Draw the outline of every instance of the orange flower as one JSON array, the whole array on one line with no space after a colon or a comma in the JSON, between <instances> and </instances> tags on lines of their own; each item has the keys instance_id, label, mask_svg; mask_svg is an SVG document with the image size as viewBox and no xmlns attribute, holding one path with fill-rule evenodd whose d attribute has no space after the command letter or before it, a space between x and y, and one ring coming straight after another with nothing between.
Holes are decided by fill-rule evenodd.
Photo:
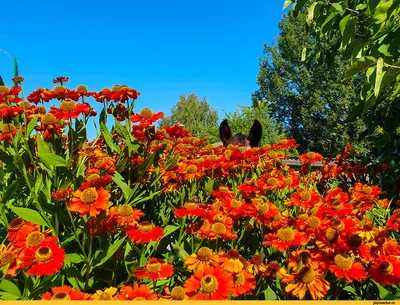
<instances>
[{"instance_id":1,"label":"orange flower","mask_svg":"<svg viewBox=\"0 0 400 305\"><path fill-rule=\"evenodd\" d=\"M134 227L137 225L137 221L141 219L140 218L144 216L144 213L139 209L133 208L129 205L128 204L124 204L118 207L114 206L110 208L107 214L111 219L112 217L121 228Z\"/></svg>"},{"instance_id":2,"label":"orange flower","mask_svg":"<svg viewBox=\"0 0 400 305\"><path fill-rule=\"evenodd\" d=\"M179 286L175 286L171 291L169 288L170 287L165 286L164 289L166 296L159 295L161 296L159 297L163 299L176 300L187 300L188 298L183 287Z\"/></svg>"},{"instance_id":3,"label":"orange flower","mask_svg":"<svg viewBox=\"0 0 400 305\"><path fill-rule=\"evenodd\" d=\"M201 208L198 203L197 203L193 201L187 201L186 203L185 201L184 207L180 208L174 210L174 214L179 218L182 218L186 216L190 216L194 217L199 216L205 216L206 212L205 209Z\"/></svg>"},{"instance_id":4,"label":"orange flower","mask_svg":"<svg viewBox=\"0 0 400 305\"><path fill-rule=\"evenodd\" d=\"M57 192L52 192L52 197L57 200L60 201L64 200L68 198L69 198L70 194L74 193L73 192L73 188L65 188L63 189L55 191Z\"/></svg>"},{"instance_id":5,"label":"orange flower","mask_svg":"<svg viewBox=\"0 0 400 305\"><path fill-rule=\"evenodd\" d=\"M301 267L297 272L289 275L284 273L283 277L282 282L288 284L285 289L286 292L291 292L293 296L297 297L302 301L305 297L308 290L310 292L311 296L314 300L319 299L323 299L327 294L330 288L330 283L322 278L317 278L316 276L320 275L317 271L313 270L311 266L305 266Z\"/></svg>"},{"instance_id":6,"label":"orange flower","mask_svg":"<svg viewBox=\"0 0 400 305\"><path fill-rule=\"evenodd\" d=\"M255 289L256 285L256 281L254 276L250 273L245 271L246 270L242 270L241 272L233 274L234 284L234 290L233 295L234 297L238 297L238 296L250 293L251 291Z\"/></svg>"},{"instance_id":7,"label":"orange flower","mask_svg":"<svg viewBox=\"0 0 400 305\"><path fill-rule=\"evenodd\" d=\"M135 276L139 279L149 278L155 281L163 279L166 279L170 277L174 274L174 268L171 264L167 263L160 259L154 258L149 258L145 268L142 268L135 271Z\"/></svg>"},{"instance_id":8,"label":"orange flower","mask_svg":"<svg viewBox=\"0 0 400 305\"><path fill-rule=\"evenodd\" d=\"M395 210L398 212L393 213L390 217L386 223L386 228L390 231L395 231L400 230L400 210Z\"/></svg>"},{"instance_id":9,"label":"orange flower","mask_svg":"<svg viewBox=\"0 0 400 305\"><path fill-rule=\"evenodd\" d=\"M226 253L220 256L220 264L223 269L229 272L233 273L237 273L241 272L247 263L244 258L240 256L239 252L235 249L231 249Z\"/></svg>"},{"instance_id":10,"label":"orange flower","mask_svg":"<svg viewBox=\"0 0 400 305\"><path fill-rule=\"evenodd\" d=\"M194 270L201 269L203 270L206 265L213 266L217 266L219 263L219 256L216 254L212 252L212 250L206 247L202 247L198 250L197 254L192 254L187 257L184 263L187 267L190 270Z\"/></svg>"},{"instance_id":11,"label":"orange flower","mask_svg":"<svg viewBox=\"0 0 400 305\"><path fill-rule=\"evenodd\" d=\"M346 281L350 283L354 280L359 281L367 279L368 275L363 266L360 262L354 262L352 257L343 253L341 253L334 256L333 263L329 266L329 270L334 273L337 278L345 278Z\"/></svg>"},{"instance_id":12,"label":"orange flower","mask_svg":"<svg viewBox=\"0 0 400 305\"><path fill-rule=\"evenodd\" d=\"M322 161L323 157L321 154L313 152L307 152L309 153L305 153L299 156L300 161L304 164L312 163L320 161Z\"/></svg>"},{"instance_id":13,"label":"orange flower","mask_svg":"<svg viewBox=\"0 0 400 305\"><path fill-rule=\"evenodd\" d=\"M118 298L118 296L116 294L118 290L117 288L111 286L103 290L97 290L96 293L93 294L92 297L95 300L117 300Z\"/></svg>"},{"instance_id":14,"label":"orange flower","mask_svg":"<svg viewBox=\"0 0 400 305\"><path fill-rule=\"evenodd\" d=\"M147 108L145 108L141 110L140 113L136 114L130 116L131 122L139 122L142 124L151 124L164 117L164 113L163 112L153 113L151 109Z\"/></svg>"},{"instance_id":15,"label":"orange flower","mask_svg":"<svg viewBox=\"0 0 400 305\"><path fill-rule=\"evenodd\" d=\"M288 206L296 206L306 208L312 208L321 201L321 195L316 191L311 189L307 190L308 189L298 189L297 192L292 195L288 203Z\"/></svg>"},{"instance_id":16,"label":"orange flower","mask_svg":"<svg viewBox=\"0 0 400 305\"><path fill-rule=\"evenodd\" d=\"M35 231L39 231L40 230L40 226L23 220L24 219L18 218L14 218L10 223L10 225L8 229L7 227L8 236L8 240L12 243L17 240L25 240L27 236L31 233Z\"/></svg>"},{"instance_id":17,"label":"orange flower","mask_svg":"<svg viewBox=\"0 0 400 305\"><path fill-rule=\"evenodd\" d=\"M102 211L106 210L108 203L109 199L111 196L109 191L102 188L98 189L93 187L82 190L84 191L79 190L75 191L74 196L69 202L68 206L71 212L79 212L81 217L89 213L90 216L97 216Z\"/></svg>"},{"instance_id":18,"label":"orange flower","mask_svg":"<svg viewBox=\"0 0 400 305\"><path fill-rule=\"evenodd\" d=\"M231 294L233 290L234 286L233 278L231 274L225 271L220 267L218 266L214 268L205 264L204 269L197 269L194 275L187 279L184 285L184 289L189 298L193 300L226 300Z\"/></svg>"},{"instance_id":19,"label":"orange flower","mask_svg":"<svg viewBox=\"0 0 400 305\"><path fill-rule=\"evenodd\" d=\"M51 91L42 88L38 88L27 96L27 100L36 104L36 105L41 101L46 102L50 101L53 97L52 96Z\"/></svg>"},{"instance_id":20,"label":"orange flower","mask_svg":"<svg viewBox=\"0 0 400 305\"><path fill-rule=\"evenodd\" d=\"M53 287L52 286L51 291L41 295L41 299L44 300L64 300L62 301L71 300L89 300L91 299L91 295L83 292L77 289L73 289L73 288L67 285L65 285L61 287Z\"/></svg>"},{"instance_id":21,"label":"orange flower","mask_svg":"<svg viewBox=\"0 0 400 305\"><path fill-rule=\"evenodd\" d=\"M18 131L19 130L17 127L10 123L6 123L4 124L3 124L0 135L0 141L5 140L9 142L10 143L12 143L12 140Z\"/></svg>"},{"instance_id":22,"label":"orange flower","mask_svg":"<svg viewBox=\"0 0 400 305\"><path fill-rule=\"evenodd\" d=\"M254 275L257 275L265 271L267 267L266 266L263 261L263 260L262 256L258 254L254 254L250 260L250 261L248 264L245 268L246 271Z\"/></svg>"},{"instance_id":23,"label":"orange flower","mask_svg":"<svg viewBox=\"0 0 400 305\"><path fill-rule=\"evenodd\" d=\"M38 230L30 233L25 237L22 239L17 238L13 241L13 245L21 251L25 250L27 248L31 248L35 246L39 246L41 242L47 238L51 233L51 230L47 230L43 232L39 231L39 227Z\"/></svg>"},{"instance_id":24,"label":"orange flower","mask_svg":"<svg viewBox=\"0 0 400 305\"><path fill-rule=\"evenodd\" d=\"M292 252L291 253L288 259L288 265L293 271L297 271L299 267L306 265L311 266L315 270L320 269L321 273L325 273L328 267L327 264L329 258L325 256L319 251L314 249L306 250L299 249Z\"/></svg>"},{"instance_id":25,"label":"orange flower","mask_svg":"<svg viewBox=\"0 0 400 305\"><path fill-rule=\"evenodd\" d=\"M21 258L21 252L17 249L11 244L6 245L2 244L1 246L0 244L0 269L2 269L6 266L9 265L7 269L8 270L4 270L6 275L13 277L14 277L19 269L20 269L22 261Z\"/></svg>"},{"instance_id":26,"label":"orange flower","mask_svg":"<svg viewBox=\"0 0 400 305\"><path fill-rule=\"evenodd\" d=\"M369 269L370 277L379 283L384 286L395 285L400 285L400 261L397 257L393 256L380 256Z\"/></svg>"},{"instance_id":27,"label":"orange flower","mask_svg":"<svg viewBox=\"0 0 400 305\"><path fill-rule=\"evenodd\" d=\"M375 258L380 256L399 255L400 255L400 247L396 239L389 238L381 236L375 239L372 244L371 249L371 253Z\"/></svg>"},{"instance_id":28,"label":"orange flower","mask_svg":"<svg viewBox=\"0 0 400 305\"><path fill-rule=\"evenodd\" d=\"M137 228L131 228L126 231L126 233L128 237L136 242L136 244L147 243L161 239L164 233L163 229L157 226L155 226L151 223L147 221L144 221L139 224Z\"/></svg>"},{"instance_id":29,"label":"orange flower","mask_svg":"<svg viewBox=\"0 0 400 305\"><path fill-rule=\"evenodd\" d=\"M78 116L82 114L89 115L91 111L91 108L89 104L85 103L78 103L78 105L75 101L71 100L65 100L61 102L60 108L55 107L51 105L49 113L53 114L56 118L58 120L68 120L78 118Z\"/></svg>"},{"instance_id":30,"label":"orange flower","mask_svg":"<svg viewBox=\"0 0 400 305\"><path fill-rule=\"evenodd\" d=\"M156 300L158 299L156 294L155 293L151 293L150 288L150 287L144 284L135 284L132 286L122 285L119 292L118 297L119 300Z\"/></svg>"},{"instance_id":31,"label":"orange flower","mask_svg":"<svg viewBox=\"0 0 400 305\"><path fill-rule=\"evenodd\" d=\"M63 265L65 256L65 250L58 246L56 241L56 237L52 236L42 241L40 245L28 248L24 251L23 262L21 266L23 268L33 265L27 272L28 275L34 275L38 276L47 275L52 275L56 273Z\"/></svg>"},{"instance_id":32,"label":"orange flower","mask_svg":"<svg viewBox=\"0 0 400 305\"><path fill-rule=\"evenodd\" d=\"M278 230L277 234L270 233L265 236L266 241L264 243L265 246L271 246L277 249L282 253L286 250L293 246L305 246L308 240L307 235L303 232L299 232L289 227L285 227L287 228L282 228Z\"/></svg>"}]
</instances>

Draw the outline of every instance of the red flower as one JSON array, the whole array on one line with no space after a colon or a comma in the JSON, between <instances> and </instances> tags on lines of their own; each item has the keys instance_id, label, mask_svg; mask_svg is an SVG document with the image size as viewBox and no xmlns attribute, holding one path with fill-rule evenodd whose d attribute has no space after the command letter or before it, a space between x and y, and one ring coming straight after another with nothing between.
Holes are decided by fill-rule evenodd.
<instances>
[{"instance_id":1,"label":"red flower","mask_svg":"<svg viewBox=\"0 0 400 305\"><path fill-rule=\"evenodd\" d=\"M60 201L67 199L73 192L73 188L65 188L63 189L55 191L57 192L52 192L52 197L57 200Z\"/></svg>"},{"instance_id":2,"label":"red flower","mask_svg":"<svg viewBox=\"0 0 400 305\"><path fill-rule=\"evenodd\" d=\"M305 163L312 163L320 161L322 161L323 157L321 154L313 152L307 152L309 153L305 153L299 156L300 161L304 164Z\"/></svg>"},{"instance_id":3,"label":"red flower","mask_svg":"<svg viewBox=\"0 0 400 305\"><path fill-rule=\"evenodd\" d=\"M142 124L151 124L164 117L164 113L163 112L153 113L151 109L147 108L143 108L140 113L136 114L130 116L131 122L138 122Z\"/></svg>"},{"instance_id":4,"label":"red flower","mask_svg":"<svg viewBox=\"0 0 400 305\"><path fill-rule=\"evenodd\" d=\"M22 220L24 219L18 218L14 218L10 223L10 225L8 229L7 227L8 236L8 240L12 243L18 240L25 240L27 236L31 233L35 231L39 231L40 227L41 226Z\"/></svg>"},{"instance_id":5,"label":"red flower","mask_svg":"<svg viewBox=\"0 0 400 305\"><path fill-rule=\"evenodd\" d=\"M119 291L118 298L120 300L156 300L158 299L156 294L155 293L151 293L150 288L150 287L144 284L134 284L134 286L121 285L120 292Z\"/></svg>"},{"instance_id":6,"label":"red flower","mask_svg":"<svg viewBox=\"0 0 400 305\"><path fill-rule=\"evenodd\" d=\"M35 246L31 248L27 248L24 252L23 260L24 261L21 266L23 268L30 266L32 267L27 271L27 275L34 275L38 276L47 275L51 275L55 274L58 270L62 268L64 262L65 256L65 250L58 246L56 241L56 237L52 236L42 241L39 246Z\"/></svg>"},{"instance_id":7,"label":"red flower","mask_svg":"<svg viewBox=\"0 0 400 305\"><path fill-rule=\"evenodd\" d=\"M312 208L318 203L321 201L321 196L317 191L310 189L309 190L305 189L298 189L297 192L292 195L288 204L290 206L294 206L306 208Z\"/></svg>"},{"instance_id":8,"label":"red flower","mask_svg":"<svg viewBox=\"0 0 400 305\"><path fill-rule=\"evenodd\" d=\"M140 280L146 278L153 279L151 280L155 281L163 279L166 279L170 277L174 274L174 268L171 264L167 263L160 259L154 258L149 258L145 268L142 268L135 271L135 277L139 279Z\"/></svg>"},{"instance_id":9,"label":"red flower","mask_svg":"<svg viewBox=\"0 0 400 305\"><path fill-rule=\"evenodd\" d=\"M111 196L109 191L102 188L98 189L93 187L85 189L84 191L78 190L74 193L74 197L70 199L68 206L71 212L79 212L81 217L87 214L91 216L97 216L102 211L106 210L110 196Z\"/></svg>"},{"instance_id":10,"label":"red flower","mask_svg":"<svg viewBox=\"0 0 400 305\"><path fill-rule=\"evenodd\" d=\"M91 111L91 108L89 104L85 103L81 103L77 104L75 101L69 100L65 100L61 102L60 108L57 108L53 106L50 107L50 111L49 113L53 114L56 118L58 120L68 120L77 118L78 116L82 114L89 115Z\"/></svg>"},{"instance_id":11,"label":"red flower","mask_svg":"<svg viewBox=\"0 0 400 305\"><path fill-rule=\"evenodd\" d=\"M341 253L336 255L333 260L333 264L329 266L329 270L334 273L337 278L345 278L346 281L350 283L354 280L359 281L367 279L368 275L363 266L360 262L354 262L352 257L346 254Z\"/></svg>"},{"instance_id":12,"label":"red flower","mask_svg":"<svg viewBox=\"0 0 400 305\"><path fill-rule=\"evenodd\" d=\"M206 212L205 209L201 208L196 202L191 201L187 201L186 203L185 201L184 207L180 208L174 210L174 214L179 218L182 218L186 216L190 216L194 217L199 216L205 216Z\"/></svg>"},{"instance_id":13,"label":"red flower","mask_svg":"<svg viewBox=\"0 0 400 305\"><path fill-rule=\"evenodd\" d=\"M147 243L151 241L156 241L162 238L164 232L161 227L155 226L151 223L147 221L144 221L139 224L137 228L132 228L127 230L126 233L128 237L136 242L136 244Z\"/></svg>"},{"instance_id":14,"label":"red flower","mask_svg":"<svg viewBox=\"0 0 400 305\"><path fill-rule=\"evenodd\" d=\"M226 300L233 291L234 285L233 278L231 274L225 271L220 267L212 267L205 264L204 269L197 269L193 276L186 280L184 285L184 289L189 298L193 300Z\"/></svg>"},{"instance_id":15,"label":"red flower","mask_svg":"<svg viewBox=\"0 0 400 305\"><path fill-rule=\"evenodd\" d=\"M68 82L69 81L69 77L59 76L52 80L53 83L61 83L61 84L65 82Z\"/></svg>"},{"instance_id":16,"label":"red flower","mask_svg":"<svg viewBox=\"0 0 400 305\"><path fill-rule=\"evenodd\" d=\"M374 263L370 268L369 271L371 278L379 283L384 286L393 285L400 285L400 260L394 256L380 256Z\"/></svg>"},{"instance_id":17,"label":"red flower","mask_svg":"<svg viewBox=\"0 0 400 305\"><path fill-rule=\"evenodd\" d=\"M73 288L67 285L65 285L61 287L53 287L52 286L51 291L41 295L41 299L44 300L61 300L65 301L70 300L89 300L91 299L91 295L83 292L77 289L73 289Z\"/></svg>"},{"instance_id":18,"label":"red flower","mask_svg":"<svg viewBox=\"0 0 400 305\"><path fill-rule=\"evenodd\" d=\"M277 234L267 234L265 237L266 241L264 243L265 246L271 246L277 249L281 252L283 252L288 249L292 246L306 246L308 239L308 235L303 232L299 232L289 227L285 228L282 228L278 230Z\"/></svg>"}]
</instances>

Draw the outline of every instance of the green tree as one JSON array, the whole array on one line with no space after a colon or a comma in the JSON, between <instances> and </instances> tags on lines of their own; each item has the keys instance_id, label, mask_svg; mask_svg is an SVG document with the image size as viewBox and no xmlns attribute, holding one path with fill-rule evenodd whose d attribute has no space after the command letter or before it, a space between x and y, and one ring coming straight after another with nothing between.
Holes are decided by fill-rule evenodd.
<instances>
[{"instance_id":1,"label":"green tree","mask_svg":"<svg viewBox=\"0 0 400 305\"><path fill-rule=\"evenodd\" d=\"M256 119L261 123L263 130L261 141L261 145L278 143L277 142L281 139L285 137L285 135L282 131L281 125L276 123L270 116L270 112L267 105L264 103L256 103L255 105L243 106L238 105L238 110L234 111L235 112L226 113L226 117L231 128L233 134L240 132L247 135L249 132L252 125Z\"/></svg>"},{"instance_id":2,"label":"green tree","mask_svg":"<svg viewBox=\"0 0 400 305\"><path fill-rule=\"evenodd\" d=\"M217 126L218 116L218 112L209 105L205 97L200 98L195 94L191 93L187 97L184 93L180 96L178 102L171 108L171 115L162 119L160 123L160 127L168 125L171 126L176 123L184 124L185 129L191 132L193 136L201 138L207 138L211 143L219 141L218 124Z\"/></svg>"},{"instance_id":3,"label":"green tree","mask_svg":"<svg viewBox=\"0 0 400 305\"><path fill-rule=\"evenodd\" d=\"M300 145L299 151L303 152L308 150L317 151L327 156L335 156L349 141L361 147L363 143L360 135L364 128L361 120L351 123L345 122L352 105L357 99L357 94L360 89L360 78L347 80L343 82L346 72L343 59L339 56L334 56L330 65L324 63L317 65L314 61L308 65L302 61L302 51L305 46L311 49L315 48L315 33L307 31L307 13L300 11L296 17L291 10L287 16L286 14L279 24L280 33L277 39L277 44L264 46L264 57L260 59L260 68L257 80L259 87L252 97L254 103L264 101L272 111L272 115L287 131L289 137L295 138ZM329 41L320 47L323 48L334 41Z\"/></svg>"},{"instance_id":4,"label":"green tree","mask_svg":"<svg viewBox=\"0 0 400 305\"><path fill-rule=\"evenodd\" d=\"M353 106L347 121L351 122L358 118L362 118L368 129L365 137L369 146L368 162L377 164L382 163L390 164L389 169L380 177L380 185L399 199L400 195L400 182L397 178L400 171L400 0L346 0L322 1L298 0L294 6L293 13L296 14L306 9L308 13L309 32L315 32L315 49L304 46L305 62L316 62L325 63L331 61L333 54L341 53L350 62L345 66L347 79L355 78L360 74L365 74L366 78L361 88L357 92L360 98ZM326 40L336 41L325 48L321 48ZM284 7L290 6L294 1L286 0ZM373 172L369 176L374 177L379 176Z\"/></svg>"}]
</instances>

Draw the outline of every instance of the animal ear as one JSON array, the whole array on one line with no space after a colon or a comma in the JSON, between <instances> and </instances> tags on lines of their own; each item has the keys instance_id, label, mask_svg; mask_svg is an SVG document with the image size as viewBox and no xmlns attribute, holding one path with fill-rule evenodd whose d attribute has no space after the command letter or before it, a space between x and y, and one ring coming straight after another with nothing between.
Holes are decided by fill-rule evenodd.
<instances>
[{"instance_id":1,"label":"animal ear","mask_svg":"<svg viewBox=\"0 0 400 305\"><path fill-rule=\"evenodd\" d=\"M257 120L255 120L250 130L249 134L248 139L250 143L250 147L256 147L258 146L262 136L262 127L261 123Z\"/></svg>"},{"instance_id":2,"label":"animal ear","mask_svg":"<svg viewBox=\"0 0 400 305\"><path fill-rule=\"evenodd\" d=\"M220 125L219 130L220 138L224 145L226 145L228 141L232 138L232 133L229 125L227 120L225 119Z\"/></svg>"}]
</instances>

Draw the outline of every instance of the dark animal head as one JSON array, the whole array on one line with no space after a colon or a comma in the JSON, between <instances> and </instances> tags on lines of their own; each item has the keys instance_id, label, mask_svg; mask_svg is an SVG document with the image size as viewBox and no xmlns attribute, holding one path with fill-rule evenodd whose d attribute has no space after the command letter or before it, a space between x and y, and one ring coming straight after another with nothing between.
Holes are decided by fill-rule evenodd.
<instances>
[{"instance_id":1,"label":"dark animal head","mask_svg":"<svg viewBox=\"0 0 400 305\"><path fill-rule=\"evenodd\" d=\"M249 147L258 147L260 141L262 136L262 128L261 123L257 120L255 120L251 128L248 136L241 133L239 133L232 137L232 132L228 123L226 119L220 124L219 130L220 138L224 146L231 144L238 144L243 145Z\"/></svg>"}]
</instances>

